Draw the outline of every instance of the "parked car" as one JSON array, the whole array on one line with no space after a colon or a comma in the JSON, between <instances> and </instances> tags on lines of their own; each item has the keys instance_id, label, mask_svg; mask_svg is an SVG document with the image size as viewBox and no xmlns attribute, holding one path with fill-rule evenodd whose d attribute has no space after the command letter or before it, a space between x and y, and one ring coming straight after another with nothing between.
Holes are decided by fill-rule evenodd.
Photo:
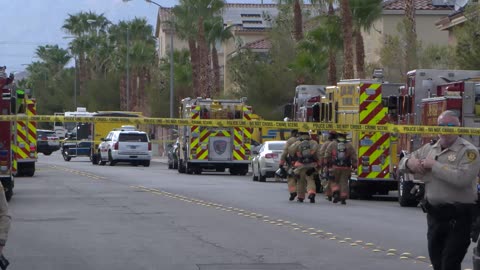
<instances>
[{"instance_id":1,"label":"parked car","mask_svg":"<svg viewBox=\"0 0 480 270\"><path fill-rule=\"evenodd\" d=\"M168 161L168 168L171 169L178 169L178 164L179 146L179 142L177 138L176 144L170 145L170 147L167 153Z\"/></svg>"},{"instance_id":2,"label":"parked car","mask_svg":"<svg viewBox=\"0 0 480 270\"><path fill-rule=\"evenodd\" d=\"M53 130L49 130L37 129L37 151L38 153L42 153L47 156L60 149L60 143L59 138Z\"/></svg>"},{"instance_id":3,"label":"parked car","mask_svg":"<svg viewBox=\"0 0 480 270\"><path fill-rule=\"evenodd\" d=\"M150 166L150 163L152 155L152 145L146 132L135 130L129 127L130 128L123 128L114 130L109 133L106 138L104 138L97 149L100 160L99 165L105 165L108 161L110 166L114 166L117 162L128 162L134 165L142 165L146 167Z\"/></svg>"},{"instance_id":4,"label":"parked car","mask_svg":"<svg viewBox=\"0 0 480 270\"><path fill-rule=\"evenodd\" d=\"M286 141L267 141L261 145L258 151L254 150L253 152L255 156L253 158L251 163L252 169L253 181L265 182L267 178L271 178L275 177L275 171L279 168L280 157L282 153L286 143Z\"/></svg>"}]
</instances>

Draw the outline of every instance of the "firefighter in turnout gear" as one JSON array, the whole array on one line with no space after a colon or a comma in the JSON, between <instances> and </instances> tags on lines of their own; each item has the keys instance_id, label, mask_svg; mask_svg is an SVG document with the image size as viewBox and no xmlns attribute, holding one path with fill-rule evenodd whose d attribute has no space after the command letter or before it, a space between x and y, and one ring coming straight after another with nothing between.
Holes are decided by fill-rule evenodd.
<instances>
[{"instance_id":1,"label":"firefighter in turnout gear","mask_svg":"<svg viewBox=\"0 0 480 270\"><path fill-rule=\"evenodd\" d=\"M333 199L333 203L341 202L342 204L346 204L346 199L348 198L349 186L348 182L351 175L352 169L357 169L357 154L352 144L346 140L347 134L345 133L337 133L337 138L328 145L324 155L327 167L328 167L331 173L329 181Z\"/></svg>"},{"instance_id":2,"label":"firefighter in turnout gear","mask_svg":"<svg viewBox=\"0 0 480 270\"><path fill-rule=\"evenodd\" d=\"M336 131L329 131L328 136L328 141L321 145L319 152L320 158L321 156L320 165L322 179L322 183L324 186L324 192L327 199L327 200L332 201L332 192L329 183L329 173L328 169L326 165L325 153L327 148L329 144L335 140L336 140L337 135Z\"/></svg>"},{"instance_id":3,"label":"firefighter in turnout gear","mask_svg":"<svg viewBox=\"0 0 480 270\"><path fill-rule=\"evenodd\" d=\"M315 203L316 187L314 176L315 173L319 167L321 158L319 154L319 144L315 140L311 139L310 133L305 130L299 130L299 137L297 141L289 147L289 151L294 152L296 160L294 163L294 173L297 179L297 187L298 201L302 203L305 198L305 191L308 191L308 197L311 203ZM304 188L306 183L306 189Z\"/></svg>"},{"instance_id":4,"label":"firefighter in turnout gear","mask_svg":"<svg viewBox=\"0 0 480 270\"><path fill-rule=\"evenodd\" d=\"M297 195L297 182L295 177L293 174L293 164L295 156L293 151L291 155L289 153L289 147L293 144L298 140L298 130L291 130L291 137L287 141L285 145L284 149L280 158L280 163L279 168L287 171L287 180L288 188L290 195L289 201L293 201Z\"/></svg>"}]
</instances>

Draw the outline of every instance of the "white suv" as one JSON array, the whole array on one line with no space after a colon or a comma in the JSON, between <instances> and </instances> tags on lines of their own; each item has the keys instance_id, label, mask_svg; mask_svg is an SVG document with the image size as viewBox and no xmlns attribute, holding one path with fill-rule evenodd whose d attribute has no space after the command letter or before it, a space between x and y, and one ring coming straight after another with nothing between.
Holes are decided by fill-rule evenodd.
<instances>
[{"instance_id":1,"label":"white suv","mask_svg":"<svg viewBox=\"0 0 480 270\"><path fill-rule=\"evenodd\" d=\"M108 160L110 166L114 166L118 162L128 162L134 165L142 165L146 167L150 166L151 156L152 158L151 149L151 143L148 137L147 133L133 129L129 127L123 127L120 129L116 129L112 131L102 140L97 151L100 158L99 165L105 165Z\"/></svg>"}]
</instances>

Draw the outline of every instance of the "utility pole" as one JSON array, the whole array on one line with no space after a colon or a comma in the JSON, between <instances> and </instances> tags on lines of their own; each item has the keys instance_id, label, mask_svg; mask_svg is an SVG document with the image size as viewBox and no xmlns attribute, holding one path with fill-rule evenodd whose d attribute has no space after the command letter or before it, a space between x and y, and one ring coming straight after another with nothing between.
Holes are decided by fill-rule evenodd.
<instances>
[{"instance_id":1,"label":"utility pole","mask_svg":"<svg viewBox=\"0 0 480 270\"><path fill-rule=\"evenodd\" d=\"M130 81L129 76L129 25L127 28L127 34L126 55L126 93L127 97L126 102L126 110L129 111L130 93L129 85Z\"/></svg>"}]
</instances>

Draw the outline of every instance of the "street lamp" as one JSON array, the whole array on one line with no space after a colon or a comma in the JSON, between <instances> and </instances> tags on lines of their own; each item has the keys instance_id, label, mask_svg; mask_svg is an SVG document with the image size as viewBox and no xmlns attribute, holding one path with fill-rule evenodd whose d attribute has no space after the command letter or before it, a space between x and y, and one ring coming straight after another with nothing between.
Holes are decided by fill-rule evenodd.
<instances>
[{"instance_id":1,"label":"street lamp","mask_svg":"<svg viewBox=\"0 0 480 270\"><path fill-rule=\"evenodd\" d=\"M170 34L170 118L174 118L174 59L173 55L174 51L173 44L174 46L173 35L174 27L172 24L172 31ZM165 8L163 6L156 2L151 0L144 0L148 3L154 4L155 5L161 8ZM128 2L132 0L130 0L123 0L123 2ZM173 15L172 18L173 20ZM128 51L128 46L127 49Z\"/></svg>"}]
</instances>

